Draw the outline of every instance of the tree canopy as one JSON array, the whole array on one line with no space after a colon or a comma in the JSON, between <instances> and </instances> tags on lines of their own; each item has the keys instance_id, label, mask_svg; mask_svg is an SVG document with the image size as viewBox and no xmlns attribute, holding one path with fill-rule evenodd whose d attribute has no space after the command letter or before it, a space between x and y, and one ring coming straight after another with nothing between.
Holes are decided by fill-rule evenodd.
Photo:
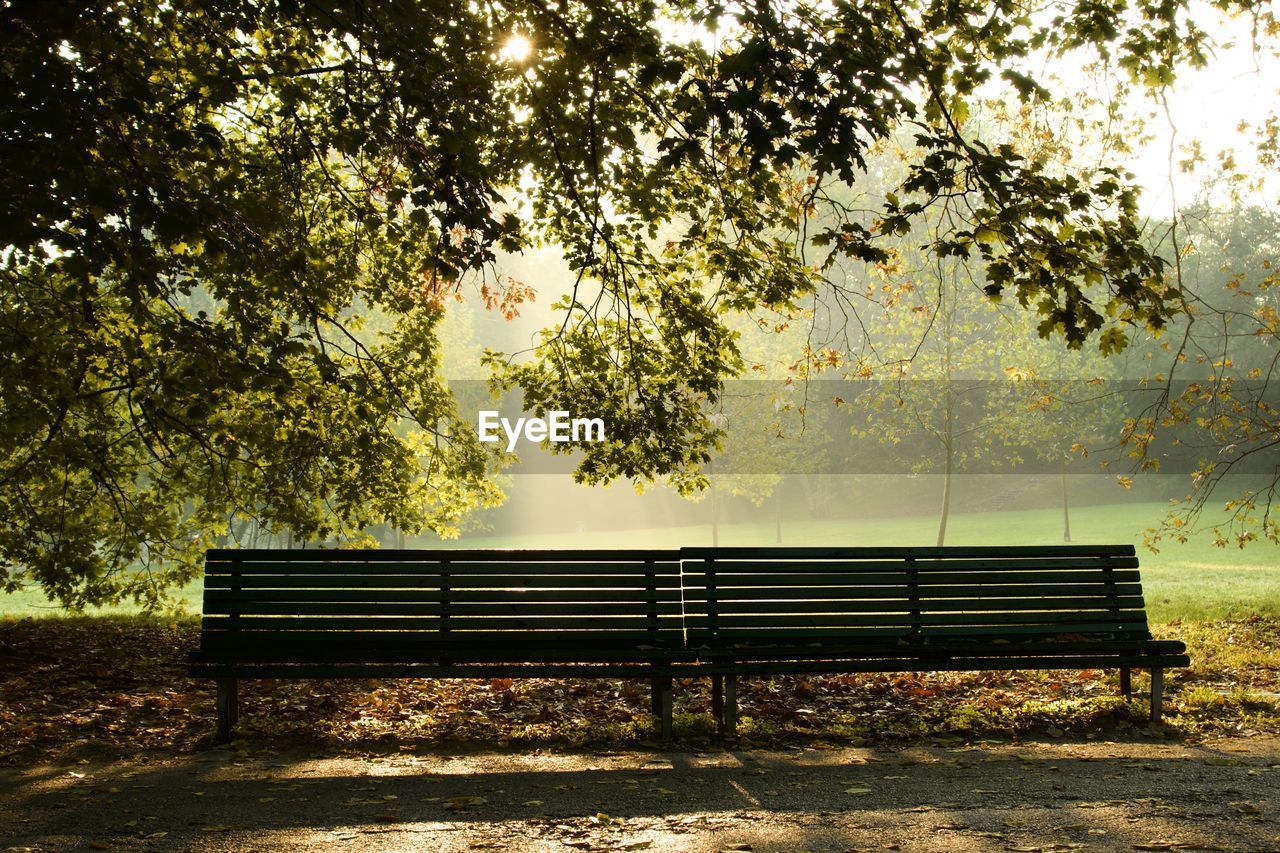
<instances>
[{"instance_id":1,"label":"tree canopy","mask_svg":"<svg viewBox=\"0 0 1280 853\"><path fill-rule=\"evenodd\" d=\"M451 299L465 292L508 314L531 296L530 285L503 275L498 258L543 242L560 246L578 280L554 324L526 357L490 356L496 383L521 387L530 409L588 410L608 421L610 441L581 450L583 480L671 478L681 488L695 489L718 432L703 408L742 366L727 314L760 306L784 307L828 284L823 271L837 260L884 261L883 240L909 233L913 219L945 199L964 199L954 228L930 241L933 253L981 260L989 295L1008 294L1038 315L1041 334L1116 349L1130 326L1160 327L1177 306L1160 260L1142 244L1134 190L1115 169L1062 170L966 128L967 101L981 91L1035 100L1049 85L1031 71L1045 58L1097 56L1146 86L1169 82L1179 66L1205 62L1205 39L1186 0L1130 7L1121 0L1082 0L1041 8L1014 2L894 0L738 4L572 0L473 3L126 0L122 2L8 2L1 7L0 241L3 245L0 325L10 357L0 369L0 571L10 588L31 577L68 605L130 596L153 602L166 584L189 577L201 550L238 515L315 539L352 538L374 522L447 533L466 510L501 498L492 476L500 460L479 443L440 370L439 324ZM875 148L906 132L923 153L884 199L848 204ZM1217 0L1220 11L1248 11L1249 4Z\"/></svg>"}]
</instances>

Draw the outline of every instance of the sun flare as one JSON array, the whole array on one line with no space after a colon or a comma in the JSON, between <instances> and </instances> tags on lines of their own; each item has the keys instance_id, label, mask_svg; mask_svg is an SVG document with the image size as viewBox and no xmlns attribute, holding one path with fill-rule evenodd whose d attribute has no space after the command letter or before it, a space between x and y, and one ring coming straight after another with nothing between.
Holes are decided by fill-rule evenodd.
<instances>
[{"instance_id":1,"label":"sun flare","mask_svg":"<svg viewBox=\"0 0 1280 853\"><path fill-rule=\"evenodd\" d=\"M528 59L533 49L531 41L525 36L515 32L505 42L500 52L501 58L514 63L521 63Z\"/></svg>"}]
</instances>

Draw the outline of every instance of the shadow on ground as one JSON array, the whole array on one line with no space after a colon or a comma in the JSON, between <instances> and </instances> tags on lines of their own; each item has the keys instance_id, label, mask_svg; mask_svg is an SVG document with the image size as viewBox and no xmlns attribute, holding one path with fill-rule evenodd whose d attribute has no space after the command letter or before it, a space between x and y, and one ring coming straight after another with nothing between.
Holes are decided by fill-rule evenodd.
<instances>
[{"instance_id":1,"label":"shadow on ground","mask_svg":"<svg viewBox=\"0 0 1280 853\"><path fill-rule=\"evenodd\" d=\"M330 757L254 742L160 762L123 761L10 769L0 781L0 826L7 827L7 845L37 849L312 849L340 844L357 849L709 850L882 849L924 850L1155 849L1275 850L1280 846L1280 739L1256 739L1206 746L1106 743L884 750L850 748L777 751L441 754L404 751L394 755Z\"/></svg>"}]
</instances>

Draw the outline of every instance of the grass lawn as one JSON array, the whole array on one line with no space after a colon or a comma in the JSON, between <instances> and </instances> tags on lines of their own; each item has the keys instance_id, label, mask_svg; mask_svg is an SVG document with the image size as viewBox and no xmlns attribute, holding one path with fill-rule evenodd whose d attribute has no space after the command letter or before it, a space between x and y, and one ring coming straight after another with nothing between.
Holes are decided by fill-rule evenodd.
<instances>
[{"instance_id":1,"label":"grass lawn","mask_svg":"<svg viewBox=\"0 0 1280 853\"><path fill-rule=\"evenodd\" d=\"M1073 542L1079 544L1133 543L1138 549L1150 617L1157 622L1212 619L1252 615L1280 615L1280 546L1260 541L1245 549L1215 547L1210 535L1201 535L1186 544L1164 543L1156 555L1142 546L1143 531L1161 521L1169 505L1155 502L1082 507L1071 512ZM936 540L936 516L920 516L852 521L820 521L786 522L783 527L783 545L933 545ZM1062 510L1054 509L953 514L949 520L947 545L1037 545L1062 543ZM709 527L700 525L689 527L525 536L517 540L478 537L466 540L466 547L673 547L711 544ZM721 525L719 539L721 545L774 545L775 527L768 523L757 525Z\"/></svg>"},{"instance_id":2,"label":"grass lawn","mask_svg":"<svg viewBox=\"0 0 1280 853\"><path fill-rule=\"evenodd\" d=\"M1214 547L1206 534L1186 544L1167 543L1157 555L1142 548L1142 531L1159 522L1168 506L1159 502L1080 507L1072 512L1073 542L1106 544L1131 542L1138 546L1150 616L1154 622L1187 621L1258 615L1280 616L1280 546L1257 542L1245 550ZM673 547L710 544L710 529L704 523L697 526L498 537L471 537L434 546L480 548ZM936 534L936 517L924 516L848 521L788 521L783 526L783 545L932 545ZM949 523L948 544L1051 544L1061 542L1061 514L1059 509L954 514ZM60 611L35 590L0 596L0 616L58 615ZM721 545L774 545L774 526L767 523L721 525ZM178 592L178 601L187 611L199 613L201 586L198 581ZM132 613L137 609L124 606L100 612ZM429 548L434 544L420 539L415 545Z\"/></svg>"}]
</instances>

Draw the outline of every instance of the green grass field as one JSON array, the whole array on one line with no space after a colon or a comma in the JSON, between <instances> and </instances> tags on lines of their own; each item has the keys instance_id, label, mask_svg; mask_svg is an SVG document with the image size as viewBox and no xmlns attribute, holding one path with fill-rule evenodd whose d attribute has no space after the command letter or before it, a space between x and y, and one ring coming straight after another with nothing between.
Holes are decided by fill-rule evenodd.
<instances>
[{"instance_id":1,"label":"green grass field","mask_svg":"<svg viewBox=\"0 0 1280 853\"><path fill-rule=\"evenodd\" d=\"M1197 536L1188 544L1163 543L1161 553L1153 554L1142 547L1142 531L1160 521L1167 506L1158 502L1082 507L1072 512L1073 542L1105 544L1131 542L1138 546L1150 615L1154 621L1197 620L1250 615L1280 615L1280 546L1258 542L1245 549L1214 547L1209 536ZM783 525L783 545L932 545L936 535L936 519L930 515L857 521L789 521ZM465 540L443 543L443 547L570 548L672 547L710 544L710 529L706 524L698 526L503 537L470 537ZM1057 508L1019 511L953 514L949 526L947 544L1052 544L1061 542L1061 512ZM58 615L62 612L35 590L0 596L0 616ZM773 545L774 525L721 525L719 542L723 545ZM198 582L179 591L176 597L188 611L199 612L201 590ZM127 606L102 612L131 612Z\"/></svg>"}]
</instances>

